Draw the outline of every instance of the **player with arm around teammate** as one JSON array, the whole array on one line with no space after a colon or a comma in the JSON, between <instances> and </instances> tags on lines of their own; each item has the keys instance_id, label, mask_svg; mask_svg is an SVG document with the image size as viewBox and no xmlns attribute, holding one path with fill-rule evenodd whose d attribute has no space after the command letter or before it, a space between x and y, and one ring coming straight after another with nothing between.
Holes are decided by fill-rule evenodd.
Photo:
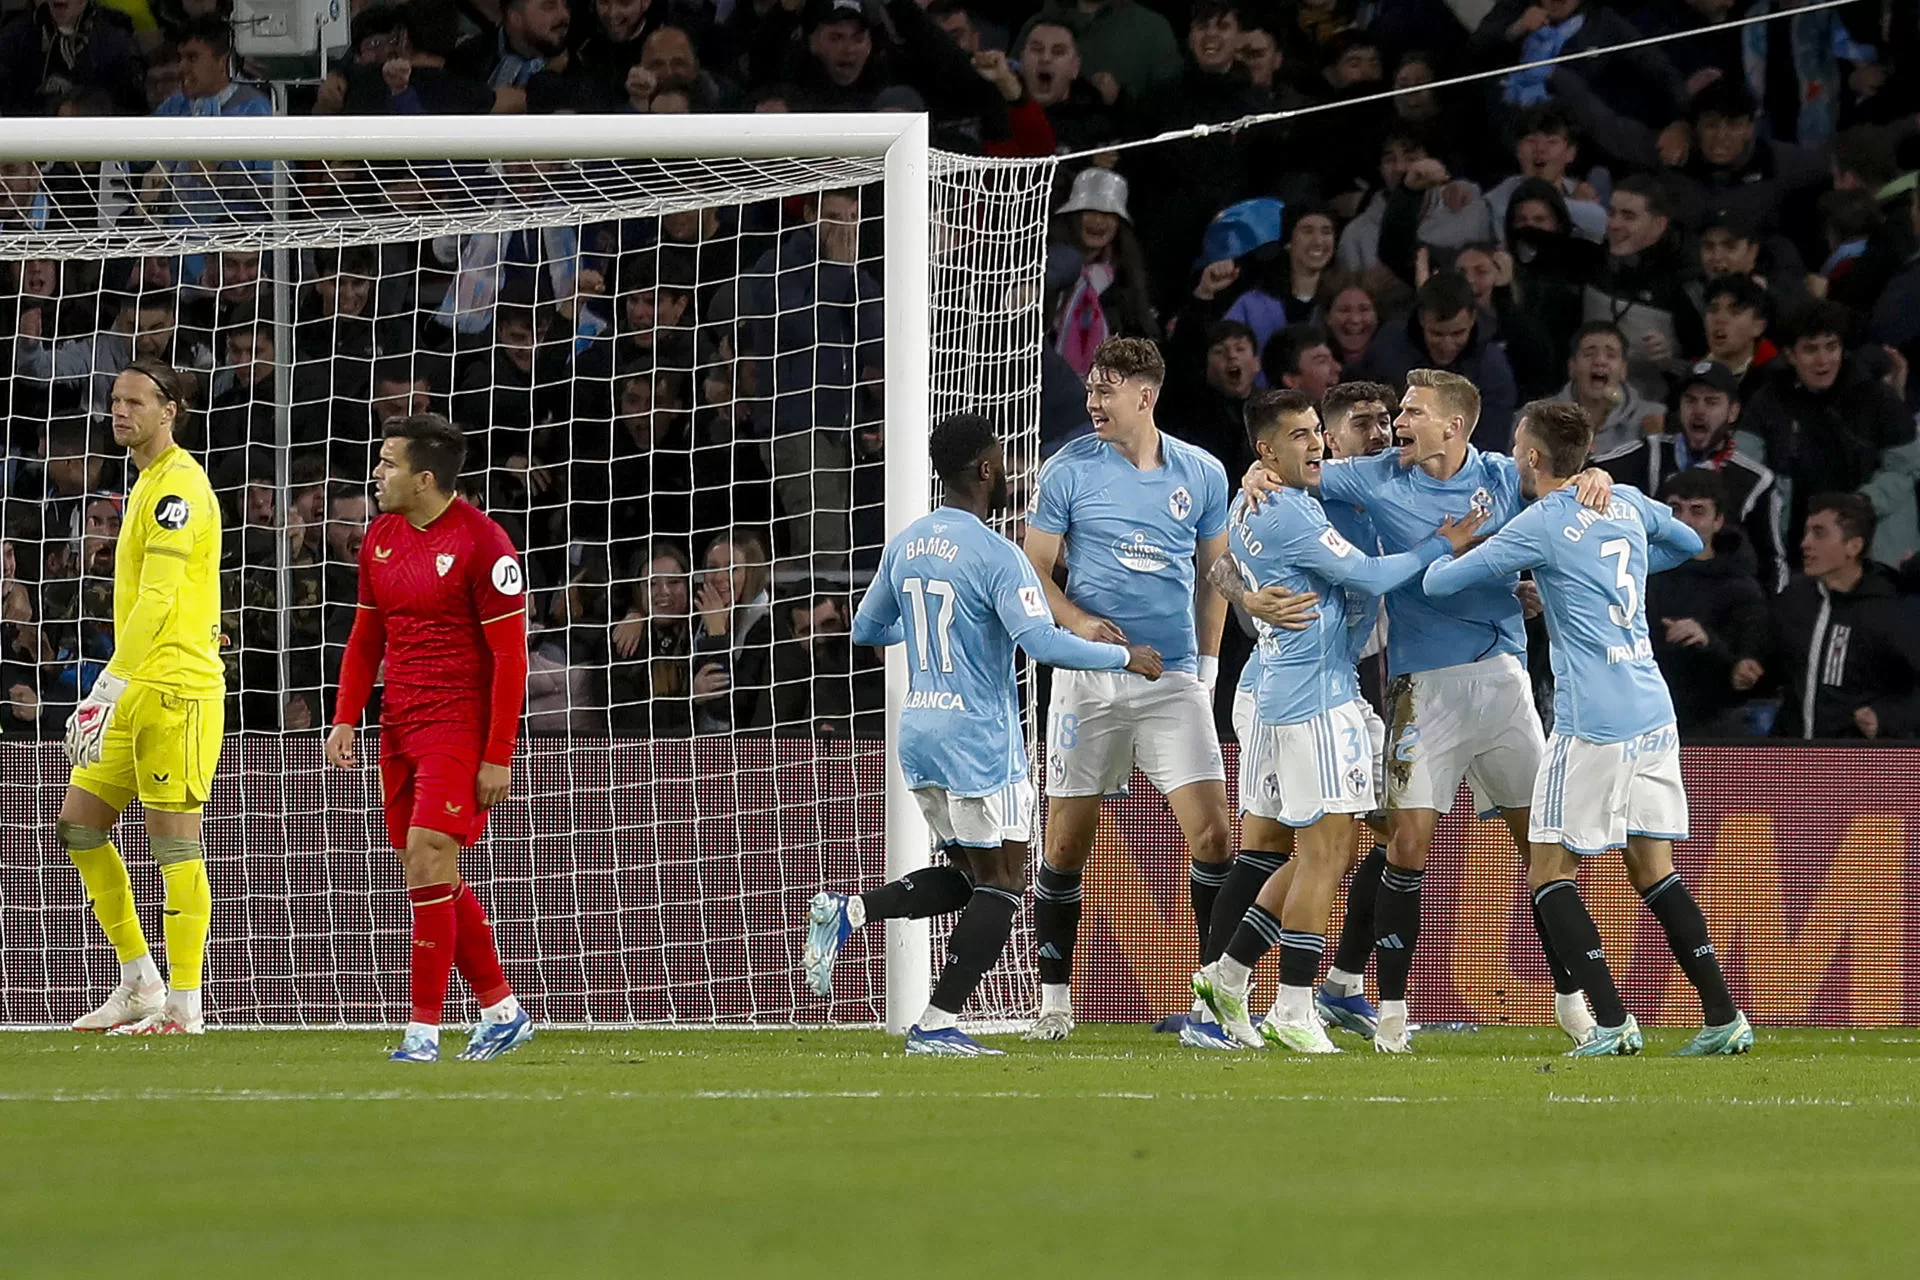
<instances>
[{"instance_id":1,"label":"player with arm around teammate","mask_svg":"<svg viewBox=\"0 0 1920 1280\"><path fill-rule=\"evenodd\" d=\"M1575 880L1579 859L1624 847L1628 877L1660 924L1678 963L1702 1001L1705 1026L1680 1052L1687 1057L1743 1053L1754 1043L1751 1026L1733 1005L1701 912L1674 868L1671 843L1688 835L1688 814L1672 700L1652 652L1645 612L1646 576L1685 562L1702 549L1701 539L1666 506L1622 485L1602 511L1583 507L1570 490L1589 450L1593 430L1577 406L1539 401L1527 405L1515 430L1514 456L1524 490L1537 501L1481 547L1427 569L1423 589L1440 598L1532 568L1546 611L1555 680L1554 731L1536 779L1530 811L1529 889L1557 953L1566 958L1593 1005L1597 1024L1570 1056L1633 1054L1643 1047L1638 1025L1623 1005Z\"/></svg>"},{"instance_id":2,"label":"player with arm around teammate","mask_svg":"<svg viewBox=\"0 0 1920 1280\"><path fill-rule=\"evenodd\" d=\"M1237 504L1231 553L1250 589L1279 585L1320 595L1320 619L1307 632L1289 633L1262 626L1258 652L1257 723L1245 769L1253 773L1244 837L1247 848L1298 853L1292 863L1272 873L1219 958L1194 976L1193 989L1234 1041L1254 1048L1266 1041L1305 1054L1335 1052L1315 1011L1314 987L1334 892L1354 860L1353 817L1375 808L1372 747L1362 709L1347 622L1347 587L1373 598L1411 579L1444 554L1466 548L1486 516L1478 512L1446 521L1414 551L1386 557L1370 557L1341 535L1310 491L1323 469L1324 437L1316 404L1304 393L1290 390L1256 393L1246 405L1248 432L1257 454L1285 487L1260 508ZM1281 950L1281 988L1272 1010L1256 1031L1247 1014L1247 985L1256 962L1276 944Z\"/></svg>"},{"instance_id":3,"label":"player with arm around teammate","mask_svg":"<svg viewBox=\"0 0 1920 1280\"><path fill-rule=\"evenodd\" d=\"M354 731L377 678L383 680L380 769L388 836L404 867L413 923L410 956L411 1015L393 1061L420 1063L438 1061L440 1021L451 972L457 967L481 1006L481 1018L460 1058L490 1060L531 1040L534 1026L504 976L485 909L459 871L459 850L481 837L489 811L508 791L527 674L524 579L516 550L504 529L454 492L466 453L460 430L435 413L404 418L386 429L374 475L381 516L367 529L359 561L359 605L344 655L327 756L336 767L355 768Z\"/></svg>"},{"instance_id":4,"label":"player with arm around teammate","mask_svg":"<svg viewBox=\"0 0 1920 1280\"><path fill-rule=\"evenodd\" d=\"M75 1030L160 1034L203 1034L202 973L212 905L201 840L202 816L222 744L225 674L220 652L219 571L221 529L218 505L203 468L174 439L187 411L187 376L158 361L141 359L116 376L111 393L112 431L138 470L114 556L114 654L68 722L65 747L73 770L55 830L83 879L91 908L120 961L120 980L103 1004L75 1021ZM134 798L141 800L151 850L164 884L163 928L169 972L164 987L138 920L128 871L110 836L121 813Z\"/></svg>"},{"instance_id":5,"label":"player with arm around teammate","mask_svg":"<svg viewBox=\"0 0 1920 1280\"><path fill-rule=\"evenodd\" d=\"M1046 842L1035 883L1035 926L1042 1007L1029 1039L1062 1040L1072 1032L1071 970L1080 917L1082 872L1093 848L1103 798L1124 788L1136 764L1168 800L1190 852L1190 903L1203 951L1215 897L1229 877L1231 830L1224 769L1211 703L1226 604L1204 581L1227 545L1228 487L1224 470L1212 455L1159 429L1154 415L1166 369L1156 346L1143 338L1115 338L1100 344L1085 384L1094 434L1068 444L1041 469L1023 545L1059 623L1083 639L1151 645L1163 655L1166 673L1154 683L1111 671L1061 671L1054 676L1047 732L1048 804ZM1063 560L1068 574L1064 592L1053 579Z\"/></svg>"},{"instance_id":6,"label":"player with arm around teammate","mask_svg":"<svg viewBox=\"0 0 1920 1280\"><path fill-rule=\"evenodd\" d=\"M1438 818L1450 811L1463 779L1503 817L1524 861L1527 856L1528 804L1545 741L1526 670L1523 610L1511 579L1485 583L1446 599L1429 599L1416 580L1387 593L1390 690L1386 770L1389 843L1373 918L1380 1004L1374 1047L1383 1053L1411 1052L1406 992L1420 925L1420 889ZM1526 505L1512 458L1482 452L1468 443L1480 414L1480 394L1470 381L1448 371L1415 369L1411 372L1395 426L1400 449L1371 458L1332 461L1323 467L1318 488L1321 498L1364 507L1386 553L1413 550L1448 515L1467 508L1487 512L1486 531L1500 528ZM1594 1020L1570 972L1553 953L1536 912L1534 920L1554 978L1556 1018L1575 1043L1583 1041ZM1612 482L1604 473L1589 471L1581 476L1580 499L1603 506ZM1249 496L1272 485L1269 478L1249 471Z\"/></svg>"},{"instance_id":7,"label":"player with arm around teammate","mask_svg":"<svg viewBox=\"0 0 1920 1280\"><path fill-rule=\"evenodd\" d=\"M1323 1022L1371 1039L1379 1014L1364 993L1364 970L1374 947L1373 910L1386 860L1384 810L1375 810L1363 819L1376 835L1374 845L1352 874L1336 951L1315 1000ZM1335 385L1322 398L1321 415L1328 458L1364 458L1383 453L1392 443L1394 393L1384 384L1353 380ZM1286 853L1253 848L1248 841L1244 834L1229 880L1217 899L1202 967L1218 959L1272 872L1289 863ZM1357 664L1384 652L1385 612L1381 599L1349 585L1343 588L1350 651ZM1258 781L1249 756L1257 719L1254 692L1259 662L1249 660L1233 705L1233 724L1241 747L1240 812L1249 811L1249 789ZM1283 587L1269 586L1250 594L1231 554L1217 561L1208 581L1233 604L1245 608L1256 621L1275 622L1275 608L1268 598L1285 595ZM1323 503L1330 523L1347 541L1370 555L1378 553L1379 540L1365 511L1345 502ZM1363 686L1360 707L1367 724L1377 803L1384 803L1385 725Z\"/></svg>"},{"instance_id":8,"label":"player with arm around teammate","mask_svg":"<svg viewBox=\"0 0 1920 1280\"><path fill-rule=\"evenodd\" d=\"M840 949L854 928L890 918L921 918L960 912L929 1005L906 1036L907 1053L952 1056L997 1055L957 1029L958 1016L984 976L1000 958L1025 890L1035 804L1013 661L1016 644L1038 661L1069 669L1131 672L1151 682L1161 676L1161 658L1152 648L1086 641L1054 624L1040 581L1019 549L984 522L1009 502L1004 450L990 423L978 414L960 414L938 423L929 442L930 459L946 491L943 505L891 538L853 624L853 642L862 645L906 644L909 685L898 733L898 763L947 865L924 868L863 895L822 892L812 900L802 968L810 991L826 998Z\"/></svg>"}]
</instances>

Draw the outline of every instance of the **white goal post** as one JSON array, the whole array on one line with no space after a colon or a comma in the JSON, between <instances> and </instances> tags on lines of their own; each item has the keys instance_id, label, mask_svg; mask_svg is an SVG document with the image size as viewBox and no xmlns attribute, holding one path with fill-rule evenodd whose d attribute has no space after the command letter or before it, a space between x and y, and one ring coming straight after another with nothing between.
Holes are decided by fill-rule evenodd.
<instances>
[{"instance_id":1,"label":"white goal post","mask_svg":"<svg viewBox=\"0 0 1920 1280\"><path fill-rule=\"evenodd\" d=\"M883 193L884 432L884 530L888 538L929 510L934 491L926 445L932 419L973 407L991 413L1032 452L1038 421L1039 306L1052 161L989 161L932 153L923 114L771 114L743 116L416 116L297 118L91 118L12 120L0 134L0 162L196 162L209 157L274 165L268 216L257 220L167 221L86 231L32 226L0 232L0 261L340 248L401 235L415 239L535 226L545 215L540 207L419 207L408 212L404 229L350 207L325 215L290 212L288 168L292 162L606 162L653 162L668 181L658 205L673 208L675 163L729 165L735 190L751 190L755 162L773 162L773 196L879 182ZM907 682L905 654L897 647L886 655L885 876L892 879L929 862L928 834L890 748ZM890 921L886 934L884 1020L889 1031L902 1032L923 1009L932 984L931 934L925 921ZM960 206L1008 199L1021 207L1001 226L980 229L998 257L991 269L975 269L965 256L976 249L969 227L939 225L935 187L950 176ZM600 207L595 174L585 169L564 196L564 216L583 222ZM982 325L999 325L993 344L1020 357L990 372L967 367ZM623 170L605 206L631 205L643 182ZM1024 993L999 996L987 1017L1020 1017ZM33 840L15 811L6 822L8 841ZM712 197L690 185L680 202L690 208ZM324 1009L295 1020L328 1021ZM990 291L1000 300L984 307L976 300ZM0 1023L21 1020L0 1008ZM784 1021L775 1008L763 1020Z\"/></svg>"}]
</instances>

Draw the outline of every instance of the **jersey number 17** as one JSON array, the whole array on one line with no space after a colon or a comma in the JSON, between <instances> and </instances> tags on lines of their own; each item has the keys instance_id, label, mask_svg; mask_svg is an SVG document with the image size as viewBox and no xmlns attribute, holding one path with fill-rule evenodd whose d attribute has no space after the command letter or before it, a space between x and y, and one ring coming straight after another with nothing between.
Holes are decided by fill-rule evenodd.
<instances>
[{"instance_id":1,"label":"jersey number 17","mask_svg":"<svg viewBox=\"0 0 1920 1280\"><path fill-rule=\"evenodd\" d=\"M927 597L932 596L938 602L937 639L939 670L945 674L953 671L951 632L954 616L955 589L950 581L942 580L927 580L914 577L902 580L901 588L910 599L913 616L913 636L918 670L929 671L929 649Z\"/></svg>"}]
</instances>

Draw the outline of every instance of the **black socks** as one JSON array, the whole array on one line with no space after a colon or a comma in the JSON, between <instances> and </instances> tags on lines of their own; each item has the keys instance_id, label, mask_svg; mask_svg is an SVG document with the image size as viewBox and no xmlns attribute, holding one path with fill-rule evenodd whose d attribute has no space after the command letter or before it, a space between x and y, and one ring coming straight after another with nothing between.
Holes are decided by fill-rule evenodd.
<instances>
[{"instance_id":1,"label":"black socks","mask_svg":"<svg viewBox=\"0 0 1920 1280\"><path fill-rule=\"evenodd\" d=\"M1190 902L1194 917L1200 954L1204 957L1209 947L1211 923L1216 901L1229 880L1233 865L1231 861L1211 862L1190 860Z\"/></svg>"},{"instance_id":2,"label":"black socks","mask_svg":"<svg viewBox=\"0 0 1920 1280\"><path fill-rule=\"evenodd\" d=\"M956 912L965 908L974 889L974 881L966 873L952 866L923 867L861 896L868 921L904 918L919 919Z\"/></svg>"},{"instance_id":3,"label":"black socks","mask_svg":"<svg viewBox=\"0 0 1920 1280\"><path fill-rule=\"evenodd\" d=\"M1374 915L1381 877L1386 863L1386 852L1383 846L1376 844L1356 868L1349 887L1343 921L1332 966L1347 973L1360 974L1364 972L1375 943Z\"/></svg>"},{"instance_id":4,"label":"black socks","mask_svg":"<svg viewBox=\"0 0 1920 1280\"><path fill-rule=\"evenodd\" d=\"M1644 890L1642 898L1665 932L1671 949L1683 972L1699 994L1705 1025L1722 1026L1733 1021L1736 1011L1711 941L1703 914L1676 872Z\"/></svg>"},{"instance_id":5,"label":"black socks","mask_svg":"<svg viewBox=\"0 0 1920 1280\"><path fill-rule=\"evenodd\" d=\"M998 962L1010 935L1014 917L1022 902L1020 893L984 885L974 888L967 905L949 935L946 961L934 987L930 1002L935 1009L959 1014L987 972Z\"/></svg>"},{"instance_id":6,"label":"black socks","mask_svg":"<svg viewBox=\"0 0 1920 1280\"><path fill-rule=\"evenodd\" d=\"M1042 858L1034 883L1034 920L1037 950L1037 965L1040 981L1046 985L1065 985L1070 983L1073 951L1082 910L1082 874L1078 871L1059 871Z\"/></svg>"},{"instance_id":7,"label":"black socks","mask_svg":"<svg viewBox=\"0 0 1920 1280\"><path fill-rule=\"evenodd\" d=\"M1226 881L1213 900L1211 919L1200 955L1201 965L1210 964L1224 954L1238 927L1269 878L1288 862L1288 855L1242 849L1233 861Z\"/></svg>"},{"instance_id":8,"label":"black socks","mask_svg":"<svg viewBox=\"0 0 1920 1280\"><path fill-rule=\"evenodd\" d=\"M1618 1027L1625 1022L1627 1014L1604 956L1599 934L1573 880L1554 880L1534 891L1533 900L1555 952L1570 970L1578 987L1585 991L1597 1023L1605 1027Z\"/></svg>"},{"instance_id":9,"label":"black socks","mask_svg":"<svg viewBox=\"0 0 1920 1280\"><path fill-rule=\"evenodd\" d=\"M1420 890L1423 870L1403 868L1387 863L1382 870L1373 916L1379 996L1384 1001L1404 1001L1420 924Z\"/></svg>"}]
</instances>

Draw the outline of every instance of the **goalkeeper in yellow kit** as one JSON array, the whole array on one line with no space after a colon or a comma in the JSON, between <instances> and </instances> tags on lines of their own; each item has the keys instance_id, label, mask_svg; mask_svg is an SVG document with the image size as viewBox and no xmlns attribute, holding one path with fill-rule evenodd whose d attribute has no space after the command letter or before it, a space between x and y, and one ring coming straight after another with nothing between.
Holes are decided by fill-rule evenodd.
<instances>
[{"instance_id":1,"label":"goalkeeper in yellow kit","mask_svg":"<svg viewBox=\"0 0 1920 1280\"><path fill-rule=\"evenodd\" d=\"M65 745L73 770L56 829L83 879L93 911L120 961L121 980L103 1005L73 1023L76 1030L195 1035L204 1032L200 987L212 904L201 844L201 818L221 746L225 686L219 634L220 520L212 488L202 467L173 439L188 409L186 376L157 361L141 359L118 375L111 390L112 432L140 472L128 500L116 554L113 597L115 653L69 721ZM164 986L137 918L128 871L109 835L122 810L137 796L143 805L150 846L164 880L164 939L171 983Z\"/></svg>"}]
</instances>

